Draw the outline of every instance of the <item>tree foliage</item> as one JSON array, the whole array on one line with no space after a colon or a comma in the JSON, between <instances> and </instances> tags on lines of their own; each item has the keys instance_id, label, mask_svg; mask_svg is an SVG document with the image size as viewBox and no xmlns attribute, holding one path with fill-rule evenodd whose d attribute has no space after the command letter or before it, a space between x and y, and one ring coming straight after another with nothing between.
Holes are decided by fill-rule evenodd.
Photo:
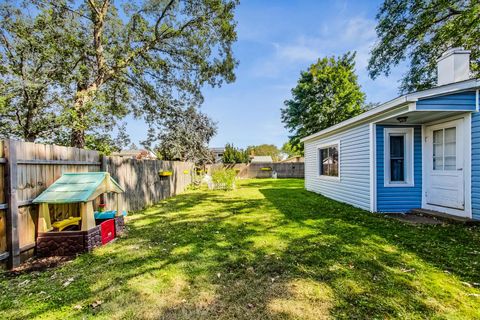
<instances>
[{"instance_id":1,"label":"tree foliage","mask_svg":"<svg viewBox=\"0 0 480 320\"><path fill-rule=\"evenodd\" d=\"M5 3L0 6L0 94L3 98L3 102L0 106L0 137L5 138L11 137L28 141L55 139L61 132L61 114L65 103L68 103L68 97L63 90L62 81L68 70L64 69L66 55L62 55L62 44L72 35L67 32L75 27L71 20L60 16L55 17L53 13L43 10L32 18L24 14L21 9Z\"/></svg>"},{"instance_id":2,"label":"tree foliage","mask_svg":"<svg viewBox=\"0 0 480 320\"><path fill-rule=\"evenodd\" d=\"M280 151L288 157L299 156L297 155L303 156L304 154L304 150L299 148L296 146L291 146L293 145L289 142L285 142L282 146L282 147Z\"/></svg>"},{"instance_id":3,"label":"tree foliage","mask_svg":"<svg viewBox=\"0 0 480 320\"><path fill-rule=\"evenodd\" d=\"M309 70L302 72L295 88L292 89L292 98L284 102L285 107L281 114L284 125L292 134L289 141L292 147L298 150L303 150L300 139L350 118L363 112L363 107L366 95L362 92L355 73L355 53L349 52L342 56L319 59L316 63L311 65Z\"/></svg>"},{"instance_id":4,"label":"tree foliage","mask_svg":"<svg viewBox=\"0 0 480 320\"><path fill-rule=\"evenodd\" d=\"M248 163L249 158L247 152L242 149L234 147L234 145L228 143L225 145L225 149L222 158L222 162L225 163L231 164L238 163Z\"/></svg>"},{"instance_id":5,"label":"tree foliage","mask_svg":"<svg viewBox=\"0 0 480 320\"><path fill-rule=\"evenodd\" d=\"M143 117L150 126L157 128L168 117L203 102L201 89L204 85L219 86L224 82L235 80L234 69L237 63L232 54L232 44L236 39L235 24L233 15L237 0L153 0L131 1L91 0L78 1L60 0L37 0L28 4L30 10L15 2L3 5L6 13L2 18L13 26L17 21L35 21L39 17L46 17L41 25L34 24L29 30L19 33L12 27L2 27L2 55L7 58L10 50L17 38L27 43L32 41L46 55L45 62L56 66L45 70L55 70L60 76L46 79L57 79L58 83L51 92L58 93L62 124L70 133L70 145L85 147L87 133L106 124L112 125L130 113L137 117ZM23 69L34 88L41 81L35 78L37 68ZM8 95L21 100L22 90ZM2 69L4 77L10 77L14 72ZM44 105L50 105L45 98L39 97ZM22 108L21 112L28 113L24 106L17 103ZM38 66L45 66L39 61Z\"/></svg>"},{"instance_id":6,"label":"tree foliage","mask_svg":"<svg viewBox=\"0 0 480 320\"><path fill-rule=\"evenodd\" d=\"M198 164L208 163L213 161L213 157L208 147L209 140L216 134L216 124L206 115L198 111L193 106L185 110L178 110L165 119L160 125L161 129L157 135L154 130L150 130L149 139L142 144L149 149L153 142L157 141L160 143L154 148L163 160L193 161Z\"/></svg>"},{"instance_id":7,"label":"tree foliage","mask_svg":"<svg viewBox=\"0 0 480 320\"><path fill-rule=\"evenodd\" d=\"M371 77L375 80L380 74L389 75L392 67L405 60L409 60L410 65L408 71L403 77L400 92L408 92L430 88L436 84L436 60L449 48L462 46L471 51L472 64L471 65L474 75L478 75L480 70L480 45L478 40L480 36L480 2L473 0L385 0L377 15L378 23L376 29L379 40L372 51L368 67Z\"/></svg>"},{"instance_id":8,"label":"tree foliage","mask_svg":"<svg viewBox=\"0 0 480 320\"><path fill-rule=\"evenodd\" d=\"M248 146L246 150L248 155L251 156L271 156L273 161L275 161L275 162L280 160L280 151L277 146L276 146L272 144L260 144L262 145L252 146Z\"/></svg>"}]
</instances>

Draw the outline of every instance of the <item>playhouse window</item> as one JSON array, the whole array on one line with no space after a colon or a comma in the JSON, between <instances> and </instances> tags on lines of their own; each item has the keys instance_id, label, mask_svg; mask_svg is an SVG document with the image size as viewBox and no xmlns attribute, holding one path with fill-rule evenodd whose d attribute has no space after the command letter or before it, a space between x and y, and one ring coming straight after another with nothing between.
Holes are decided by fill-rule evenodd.
<instances>
[{"instance_id":1,"label":"playhouse window","mask_svg":"<svg viewBox=\"0 0 480 320\"><path fill-rule=\"evenodd\" d=\"M339 149L338 144L333 144L335 145L331 145L319 148L319 171L321 176L334 177L339 177Z\"/></svg>"},{"instance_id":2,"label":"playhouse window","mask_svg":"<svg viewBox=\"0 0 480 320\"><path fill-rule=\"evenodd\" d=\"M384 170L385 186L413 186L413 128L385 128L385 146L384 163L385 167Z\"/></svg>"}]
</instances>

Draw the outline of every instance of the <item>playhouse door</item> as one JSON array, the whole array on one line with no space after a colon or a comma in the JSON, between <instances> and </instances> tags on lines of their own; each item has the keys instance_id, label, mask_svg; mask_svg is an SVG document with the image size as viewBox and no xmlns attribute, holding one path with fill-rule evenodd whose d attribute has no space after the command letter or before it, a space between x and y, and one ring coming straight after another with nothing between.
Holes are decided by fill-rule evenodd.
<instances>
[{"instance_id":1,"label":"playhouse door","mask_svg":"<svg viewBox=\"0 0 480 320\"><path fill-rule=\"evenodd\" d=\"M425 169L426 188L426 202L430 205L439 206L463 210L464 208L464 159L463 126L463 120L457 120L427 127Z\"/></svg>"}]
</instances>

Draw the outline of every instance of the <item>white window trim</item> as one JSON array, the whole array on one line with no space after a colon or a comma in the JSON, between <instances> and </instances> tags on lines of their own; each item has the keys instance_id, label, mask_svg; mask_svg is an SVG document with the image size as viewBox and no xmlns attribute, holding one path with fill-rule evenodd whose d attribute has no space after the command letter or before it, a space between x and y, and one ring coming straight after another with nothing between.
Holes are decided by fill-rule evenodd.
<instances>
[{"instance_id":1,"label":"white window trim","mask_svg":"<svg viewBox=\"0 0 480 320\"><path fill-rule=\"evenodd\" d=\"M336 181L340 181L341 175L341 155L340 140L334 140L336 141L331 141L317 146L317 168L318 176L323 180ZM321 172L320 167L320 149L323 149L329 147L333 147L331 146L336 146L338 151L338 177L332 176L323 175L319 172Z\"/></svg>"},{"instance_id":2,"label":"white window trim","mask_svg":"<svg viewBox=\"0 0 480 320\"><path fill-rule=\"evenodd\" d=\"M414 128L401 127L403 128L385 128L384 131L384 187L414 187ZM405 182L394 182L390 181L390 141L389 137L392 135L405 135Z\"/></svg>"}]
</instances>

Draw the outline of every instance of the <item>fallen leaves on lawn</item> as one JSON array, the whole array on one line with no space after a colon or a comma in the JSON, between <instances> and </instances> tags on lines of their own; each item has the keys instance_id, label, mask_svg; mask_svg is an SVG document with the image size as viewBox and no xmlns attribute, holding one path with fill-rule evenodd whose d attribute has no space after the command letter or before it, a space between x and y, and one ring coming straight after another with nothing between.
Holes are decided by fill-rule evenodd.
<instances>
[{"instance_id":1,"label":"fallen leaves on lawn","mask_svg":"<svg viewBox=\"0 0 480 320\"><path fill-rule=\"evenodd\" d=\"M103 302L104 301L98 300L94 302L90 305L90 306L95 309L96 308L100 306Z\"/></svg>"},{"instance_id":2,"label":"fallen leaves on lawn","mask_svg":"<svg viewBox=\"0 0 480 320\"><path fill-rule=\"evenodd\" d=\"M66 280L63 284L63 287L66 287L70 285L74 280L74 278L72 277L70 278L68 278L67 281Z\"/></svg>"},{"instance_id":3,"label":"fallen leaves on lawn","mask_svg":"<svg viewBox=\"0 0 480 320\"><path fill-rule=\"evenodd\" d=\"M27 279L27 280L24 281L18 284L19 287L22 287L27 285L27 284L31 281Z\"/></svg>"}]
</instances>

